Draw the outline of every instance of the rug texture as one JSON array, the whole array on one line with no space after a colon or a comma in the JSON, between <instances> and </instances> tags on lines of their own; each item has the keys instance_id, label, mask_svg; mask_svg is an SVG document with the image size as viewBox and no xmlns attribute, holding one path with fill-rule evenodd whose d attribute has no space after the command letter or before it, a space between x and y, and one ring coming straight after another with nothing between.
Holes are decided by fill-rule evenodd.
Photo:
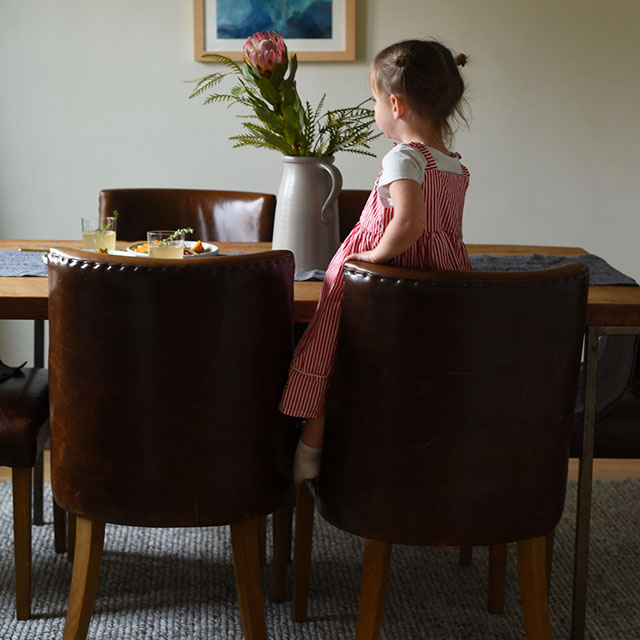
<instances>
[{"instance_id":1,"label":"rug texture","mask_svg":"<svg viewBox=\"0 0 640 640\"><path fill-rule=\"evenodd\" d=\"M192 529L153 529L107 525L101 576L88 638L103 640L243 639L236 599L228 527ZM520 608L514 545L510 545L504 615L492 615L487 612L487 549L475 548L472 567L460 567L456 548L420 548L398 545L393 548L389 581L380 636L381 640L474 640L526 638ZM640 640L640 508L640 480L600 481L594 483L588 593L587 637L595 640ZM262 575L267 629L270 639L339 640L353 638L357 613L363 552L363 540L339 531L316 516L308 622L292 623L289 603L272 603L270 552ZM65 556L54 553L50 485L45 485L45 525L33 527L33 581L32 620L16 622L14 613L11 499L11 483L0 483L0 639L36 640L61 638L72 569ZM570 629L576 482L569 482L565 512L556 534L550 603L553 638L568 638Z\"/></svg>"}]
</instances>

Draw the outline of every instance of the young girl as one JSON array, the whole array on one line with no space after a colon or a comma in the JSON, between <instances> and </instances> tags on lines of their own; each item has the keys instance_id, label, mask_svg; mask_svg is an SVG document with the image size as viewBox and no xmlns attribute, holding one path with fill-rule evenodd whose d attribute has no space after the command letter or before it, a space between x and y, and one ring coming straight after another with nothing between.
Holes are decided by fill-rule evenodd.
<instances>
[{"instance_id":1,"label":"young girl","mask_svg":"<svg viewBox=\"0 0 640 640\"><path fill-rule=\"evenodd\" d=\"M324 400L335 351L344 280L343 265L349 259L391 264L396 266L438 270L471 270L471 263L461 237L462 214L469 173L459 160L460 156L449 151L447 146L452 137L451 118L459 111L465 87L457 67L465 64L467 57L460 53L455 59L449 49L435 41L409 40L387 47L376 56L370 68L370 83L375 102L375 122L387 137L400 141L383 158L382 167L359 221L336 253L327 270L322 291L315 314L296 348L280 406L282 413L306 419L296 453L294 464L294 481L316 477L319 467L324 425Z\"/></svg>"}]
</instances>

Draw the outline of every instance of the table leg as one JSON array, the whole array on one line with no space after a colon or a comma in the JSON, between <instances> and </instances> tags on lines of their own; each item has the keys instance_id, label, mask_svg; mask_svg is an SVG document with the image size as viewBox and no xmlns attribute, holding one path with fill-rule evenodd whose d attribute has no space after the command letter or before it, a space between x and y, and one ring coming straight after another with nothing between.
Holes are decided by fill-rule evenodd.
<instances>
[{"instance_id":1,"label":"table leg","mask_svg":"<svg viewBox=\"0 0 640 640\"><path fill-rule=\"evenodd\" d=\"M34 367L44 367L44 320L34 320Z\"/></svg>"},{"instance_id":2,"label":"table leg","mask_svg":"<svg viewBox=\"0 0 640 640\"><path fill-rule=\"evenodd\" d=\"M33 525L44 525L43 512L43 485L44 481L43 472L43 461L44 457L43 452L41 452L36 460L33 471Z\"/></svg>"},{"instance_id":3,"label":"table leg","mask_svg":"<svg viewBox=\"0 0 640 640\"><path fill-rule=\"evenodd\" d=\"M36 525L43 525L43 453L41 452L39 457L34 466L33 495L33 523ZM34 367L44 367L44 320L34 320Z\"/></svg>"},{"instance_id":4,"label":"table leg","mask_svg":"<svg viewBox=\"0 0 640 640\"><path fill-rule=\"evenodd\" d=\"M579 465L576 529L571 639L576 640L583 640L585 632L587 585L588 561L593 463L593 456L595 421L596 385L599 327L588 327L586 335L585 356L585 384L583 438L582 449Z\"/></svg>"}]
</instances>

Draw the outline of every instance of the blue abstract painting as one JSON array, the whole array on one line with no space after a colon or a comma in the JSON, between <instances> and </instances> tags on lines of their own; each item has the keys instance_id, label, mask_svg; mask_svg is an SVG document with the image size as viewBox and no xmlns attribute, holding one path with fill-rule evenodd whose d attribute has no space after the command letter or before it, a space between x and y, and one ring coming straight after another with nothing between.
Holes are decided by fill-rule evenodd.
<instances>
[{"instance_id":1,"label":"blue abstract painting","mask_svg":"<svg viewBox=\"0 0 640 640\"><path fill-rule=\"evenodd\" d=\"M216 16L217 38L226 39L246 38L257 31L277 31L286 39L298 38L305 39L332 39L332 0L217 0L217 12Z\"/></svg>"}]
</instances>

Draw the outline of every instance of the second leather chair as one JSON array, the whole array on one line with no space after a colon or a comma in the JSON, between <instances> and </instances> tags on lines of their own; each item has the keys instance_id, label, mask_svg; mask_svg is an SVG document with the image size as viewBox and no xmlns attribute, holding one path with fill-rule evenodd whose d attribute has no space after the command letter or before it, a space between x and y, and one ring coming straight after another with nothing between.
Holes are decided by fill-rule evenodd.
<instances>
[{"instance_id":1,"label":"second leather chair","mask_svg":"<svg viewBox=\"0 0 640 640\"><path fill-rule=\"evenodd\" d=\"M99 578L105 523L163 527L230 525L238 598L246 639L263 640L266 636L260 585L258 541L259 519L290 502L294 428L277 407L286 376L292 348L293 255L285 251L192 260L161 260L93 254L70 250L49 255L49 282L51 422L51 459L54 496L60 505L77 518L76 547L65 637L76 640L86 637Z\"/></svg>"},{"instance_id":2,"label":"second leather chair","mask_svg":"<svg viewBox=\"0 0 640 640\"><path fill-rule=\"evenodd\" d=\"M101 220L111 215L114 210L118 210L117 235L119 240L135 241L146 240L146 232L155 229L172 229L191 227L195 230L187 239L197 239L210 242L266 242L272 240L275 209L275 196L271 194L217 190L148 188L102 189L99 199L99 214Z\"/></svg>"}]
</instances>

